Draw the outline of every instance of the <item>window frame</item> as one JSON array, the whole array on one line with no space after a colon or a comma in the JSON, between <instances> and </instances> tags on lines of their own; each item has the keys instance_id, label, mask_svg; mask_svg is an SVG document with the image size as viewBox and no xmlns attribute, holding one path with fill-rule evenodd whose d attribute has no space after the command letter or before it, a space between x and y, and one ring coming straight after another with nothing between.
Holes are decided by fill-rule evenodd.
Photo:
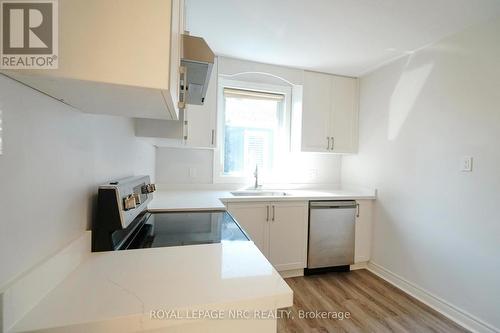
<instances>
[{"instance_id":1,"label":"window frame","mask_svg":"<svg viewBox=\"0 0 500 333\"><path fill-rule=\"evenodd\" d=\"M283 153L289 152L291 140L292 92L292 87L284 85L277 85L230 79L220 76L219 77L217 91L217 141L219 144L214 153L213 166L213 183L223 183L242 184L249 181L249 177L224 174L224 170L225 130L225 109L224 88L228 88L248 90L269 93L280 94L284 95L284 104L282 118L283 116L283 127L286 143Z\"/></svg>"}]
</instances>

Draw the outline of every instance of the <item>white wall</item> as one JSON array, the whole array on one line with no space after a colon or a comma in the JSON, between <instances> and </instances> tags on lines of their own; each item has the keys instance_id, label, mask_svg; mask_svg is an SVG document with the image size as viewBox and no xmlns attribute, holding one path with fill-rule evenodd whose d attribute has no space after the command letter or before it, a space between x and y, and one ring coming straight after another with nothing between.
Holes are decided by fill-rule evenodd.
<instances>
[{"instance_id":1,"label":"white wall","mask_svg":"<svg viewBox=\"0 0 500 333\"><path fill-rule=\"evenodd\" d=\"M212 184L213 156L213 151L208 149L190 149L168 148L158 148L156 158L156 182L160 184Z\"/></svg>"},{"instance_id":2,"label":"white wall","mask_svg":"<svg viewBox=\"0 0 500 333\"><path fill-rule=\"evenodd\" d=\"M125 118L84 114L5 77L0 74L0 108L2 115L3 153L0 158L0 289L10 280L52 254L79 236L90 225L97 186L111 179L137 174L154 174L155 147L135 139L132 120Z\"/></svg>"},{"instance_id":3,"label":"white wall","mask_svg":"<svg viewBox=\"0 0 500 333\"><path fill-rule=\"evenodd\" d=\"M378 197L375 207L373 262L395 273L455 306L500 329L500 210L500 147L500 20L496 20L446 39L413 55L382 68L361 79L360 140L359 155L343 158L342 182L378 188ZM472 173L460 172L460 160L463 155L474 156L474 169Z\"/></svg>"}]
</instances>

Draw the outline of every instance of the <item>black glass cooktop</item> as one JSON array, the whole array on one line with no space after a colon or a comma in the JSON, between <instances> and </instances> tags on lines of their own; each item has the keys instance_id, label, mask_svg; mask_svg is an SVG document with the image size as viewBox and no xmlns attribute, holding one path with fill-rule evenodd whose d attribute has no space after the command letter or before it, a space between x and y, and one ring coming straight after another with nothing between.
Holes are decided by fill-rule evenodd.
<instances>
[{"instance_id":1,"label":"black glass cooktop","mask_svg":"<svg viewBox=\"0 0 500 333\"><path fill-rule=\"evenodd\" d=\"M248 238L239 226L227 212L176 212L174 213L153 213L149 217L136 233L135 238L126 248L130 249L139 248L161 247L217 243L228 241L248 241Z\"/></svg>"}]
</instances>

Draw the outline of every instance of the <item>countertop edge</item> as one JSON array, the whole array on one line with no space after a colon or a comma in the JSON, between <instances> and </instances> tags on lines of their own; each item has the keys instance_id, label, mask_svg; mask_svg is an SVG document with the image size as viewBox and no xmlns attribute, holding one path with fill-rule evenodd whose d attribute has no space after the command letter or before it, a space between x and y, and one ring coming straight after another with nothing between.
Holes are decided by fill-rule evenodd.
<instances>
[{"instance_id":1,"label":"countertop edge","mask_svg":"<svg viewBox=\"0 0 500 333\"><path fill-rule=\"evenodd\" d=\"M152 213L173 212L188 212L186 211L193 212L218 212L216 211L222 212L227 211L227 209L224 205L224 207L188 207L182 208L184 207L168 208L148 208L148 212Z\"/></svg>"},{"instance_id":2,"label":"countertop edge","mask_svg":"<svg viewBox=\"0 0 500 333\"><path fill-rule=\"evenodd\" d=\"M341 195L337 196L320 196L316 197L308 196L239 196L228 197L218 198L222 202L251 202L266 201L264 202L273 201L311 201L334 200L374 200L377 198L375 196L363 195Z\"/></svg>"},{"instance_id":3,"label":"countertop edge","mask_svg":"<svg viewBox=\"0 0 500 333\"><path fill-rule=\"evenodd\" d=\"M138 313L101 320L76 323L54 327L42 327L31 329L23 328L22 321L10 329L7 333L49 332L54 333L61 333L89 331L96 333L104 333L110 330L125 333L129 333L146 330L146 331L174 326L178 326L183 324L210 320L201 318L189 319L157 319L153 320L150 313ZM272 296L235 302L229 302L218 304L213 304L199 305L185 308L171 309L158 309L158 311L181 311L224 311L228 312L233 310L268 311L273 311L293 306L293 291L289 288L288 292L282 292ZM227 318L227 320L235 320L232 318Z\"/></svg>"},{"instance_id":4,"label":"countertop edge","mask_svg":"<svg viewBox=\"0 0 500 333\"><path fill-rule=\"evenodd\" d=\"M82 321L75 321L59 325L38 325L29 318L27 314L5 332L11 333L18 332L74 332L91 331L96 333L107 332L111 329L123 332L135 332L139 330L147 330L181 324L182 320L160 320L156 321L150 320L151 315L150 310L143 310L143 312L135 312L119 316L111 316L101 319ZM165 306L162 310L173 311L222 310L224 311L244 309L266 311L289 307L293 305L293 292L283 279L280 283L275 286L275 290L265 295L254 297L244 297L240 299L226 300L222 300L218 302L206 302L186 305L188 306ZM91 264L92 256L86 259L86 264ZM154 248L155 252L161 251L161 248ZM183 320L189 322L195 321L199 319ZM78 267L72 274L77 274ZM279 275L275 270L273 275ZM196 245L197 248L201 245Z\"/></svg>"},{"instance_id":5,"label":"countertop edge","mask_svg":"<svg viewBox=\"0 0 500 333\"><path fill-rule=\"evenodd\" d=\"M159 190L157 195L150 204L148 210L153 213L170 212L195 211L223 211L227 210L226 203L261 202L309 201L340 200L376 200L377 196L376 191L362 191L358 194L354 193L344 193L340 190L333 190L329 193L328 191L322 190L317 193L280 196L234 196L231 191L209 190ZM176 198L177 194L181 199Z\"/></svg>"}]
</instances>

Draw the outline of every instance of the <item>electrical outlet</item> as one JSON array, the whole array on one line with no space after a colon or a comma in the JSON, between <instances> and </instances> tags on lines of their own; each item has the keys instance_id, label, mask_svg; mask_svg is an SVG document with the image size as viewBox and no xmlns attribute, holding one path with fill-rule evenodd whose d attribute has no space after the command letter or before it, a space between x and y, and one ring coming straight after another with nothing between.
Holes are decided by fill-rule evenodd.
<instances>
[{"instance_id":1,"label":"electrical outlet","mask_svg":"<svg viewBox=\"0 0 500 333\"><path fill-rule=\"evenodd\" d=\"M473 158L470 156L463 156L461 162L461 167L460 167L462 172L472 172Z\"/></svg>"},{"instance_id":2,"label":"electrical outlet","mask_svg":"<svg viewBox=\"0 0 500 333\"><path fill-rule=\"evenodd\" d=\"M192 178L196 178L197 176L197 169L194 167L189 167L189 177Z\"/></svg>"},{"instance_id":3,"label":"electrical outlet","mask_svg":"<svg viewBox=\"0 0 500 333\"><path fill-rule=\"evenodd\" d=\"M317 178L318 174L318 170L316 169L308 169L307 172L307 176L308 180L313 180Z\"/></svg>"}]
</instances>

